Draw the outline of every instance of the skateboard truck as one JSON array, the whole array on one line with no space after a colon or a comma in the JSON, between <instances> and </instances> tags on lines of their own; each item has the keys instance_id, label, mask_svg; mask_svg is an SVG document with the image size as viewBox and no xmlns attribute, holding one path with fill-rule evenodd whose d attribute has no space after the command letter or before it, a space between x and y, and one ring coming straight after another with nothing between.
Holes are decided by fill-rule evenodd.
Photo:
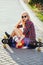
<instances>
[{"instance_id":1,"label":"skateboard truck","mask_svg":"<svg viewBox=\"0 0 43 65\"><path fill-rule=\"evenodd\" d=\"M6 48L6 43L8 43L8 41L6 35L4 35L4 39L2 39L3 47Z\"/></svg>"},{"instance_id":2,"label":"skateboard truck","mask_svg":"<svg viewBox=\"0 0 43 65\"><path fill-rule=\"evenodd\" d=\"M37 51L39 51L40 53L41 49L40 47L42 47L43 45L42 46L43 43L42 43L40 38L38 39L39 43L39 48L38 46Z\"/></svg>"}]
</instances>

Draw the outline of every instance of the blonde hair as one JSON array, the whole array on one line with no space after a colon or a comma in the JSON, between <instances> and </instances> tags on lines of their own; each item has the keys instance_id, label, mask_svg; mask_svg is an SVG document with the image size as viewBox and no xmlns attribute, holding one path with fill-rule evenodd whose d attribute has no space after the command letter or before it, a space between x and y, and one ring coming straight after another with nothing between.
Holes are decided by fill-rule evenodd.
<instances>
[{"instance_id":1,"label":"blonde hair","mask_svg":"<svg viewBox=\"0 0 43 65\"><path fill-rule=\"evenodd\" d=\"M28 12L25 11L21 13L21 17L23 14L26 14L28 17L30 21L30 17L28 13Z\"/></svg>"}]
</instances>

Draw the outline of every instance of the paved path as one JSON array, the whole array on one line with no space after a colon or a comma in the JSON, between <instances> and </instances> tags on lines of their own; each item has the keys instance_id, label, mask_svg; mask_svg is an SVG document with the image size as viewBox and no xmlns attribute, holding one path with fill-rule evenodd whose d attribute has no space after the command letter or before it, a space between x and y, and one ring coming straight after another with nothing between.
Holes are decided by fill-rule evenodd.
<instances>
[{"instance_id":1,"label":"paved path","mask_svg":"<svg viewBox=\"0 0 43 65\"><path fill-rule=\"evenodd\" d=\"M43 52L38 52L35 50L23 49L25 50L21 49L13 49L12 47L12 49L8 47L7 48L6 50L4 49L1 43L0 44L0 65L43 65ZM20 17L21 12L25 11L24 10L24 9L20 2L18 1L20 0L0 0L0 41L1 39L2 38L5 31L8 31L10 34L12 30L19 19ZM39 36L41 37L42 36L43 38L43 36L42 34L41 36L42 32L41 33L39 29L35 24L35 26L37 33L38 38ZM40 35L39 34L40 32Z\"/></svg>"},{"instance_id":2,"label":"paved path","mask_svg":"<svg viewBox=\"0 0 43 65\"><path fill-rule=\"evenodd\" d=\"M24 10L24 9L20 3L19 0L14 1L16 0L11 1L13 0L0 0L0 35L1 33L0 37L3 36L4 32L7 31L10 33L14 27L17 22L18 24L18 21L20 17L21 12L25 11Z\"/></svg>"},{"instance_id":3,"label":"paved path","mask_svg":"<svg viewBox=\"0 0 43 65\"><path fill-rule=\"evenodd\" d=\"M13 59L7 51L3 48L2 44L0 44L0 65L18 65L18 63L14 60Z\"/></svg>"},{"instance_id":4,"label":"paved path","mask_svg":"<svg viewBox=\"0 0 43 65\"><path fill-rule=\"evenodd\" d=\"M39 52L35 50L27 49L19 49L9 48L7 45L7 49L5 49L2 47L2 43L0 46L0 65L43 65L43 52Z\"/></svg>"}]
</instances>

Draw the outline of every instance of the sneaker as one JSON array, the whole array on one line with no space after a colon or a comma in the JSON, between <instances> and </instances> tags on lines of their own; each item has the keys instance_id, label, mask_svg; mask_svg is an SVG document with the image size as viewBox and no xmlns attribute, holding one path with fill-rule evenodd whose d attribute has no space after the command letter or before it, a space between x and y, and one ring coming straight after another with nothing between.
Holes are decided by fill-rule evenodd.
<instances>
[{"instance_id":1,"label":"sneaker","mask_svg":"<svg viewBox=\"0 0 43 65\"><path fill-rule=\"evenodd\" d=\"M5 33L8 38L10 37L10 36L6 31Z\"/></svg>"},{"instance_id":2,"label":"sneaker","mask_svg":"<svg viewBox=\"0 0 43 65\"><path fill-rule=\"evenodd\" d=\"M23 47L21 48L23 49L27 49L29 47L25 46Z\"/></svg>"}]
</instances>

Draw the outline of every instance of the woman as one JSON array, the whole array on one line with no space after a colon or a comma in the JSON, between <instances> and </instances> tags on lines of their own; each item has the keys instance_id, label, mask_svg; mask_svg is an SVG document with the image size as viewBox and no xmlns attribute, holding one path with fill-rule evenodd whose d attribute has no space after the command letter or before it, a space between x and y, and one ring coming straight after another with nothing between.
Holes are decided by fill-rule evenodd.
<instances>
[{"instance_id":1,"label":"woman","mask_svg":"<svg viewBox=\"0 0 43 65\"><path fill-rule=\"evenodd\" d=\"M21 20L20 21L15 27L10 36L11 37L13 38L15 35L19 38L18 42L16 41L18 44L17 43L16 48L20 42L21 44L21 41L23 41L25 46L28 47L31 45L29 44L36 45L32 43L36 40L36 37L34 25L31 21L29 16L27 12L23 12L21 16ZM23 31L20 29L23 28Z\"/></svg>"}]
</instances>

